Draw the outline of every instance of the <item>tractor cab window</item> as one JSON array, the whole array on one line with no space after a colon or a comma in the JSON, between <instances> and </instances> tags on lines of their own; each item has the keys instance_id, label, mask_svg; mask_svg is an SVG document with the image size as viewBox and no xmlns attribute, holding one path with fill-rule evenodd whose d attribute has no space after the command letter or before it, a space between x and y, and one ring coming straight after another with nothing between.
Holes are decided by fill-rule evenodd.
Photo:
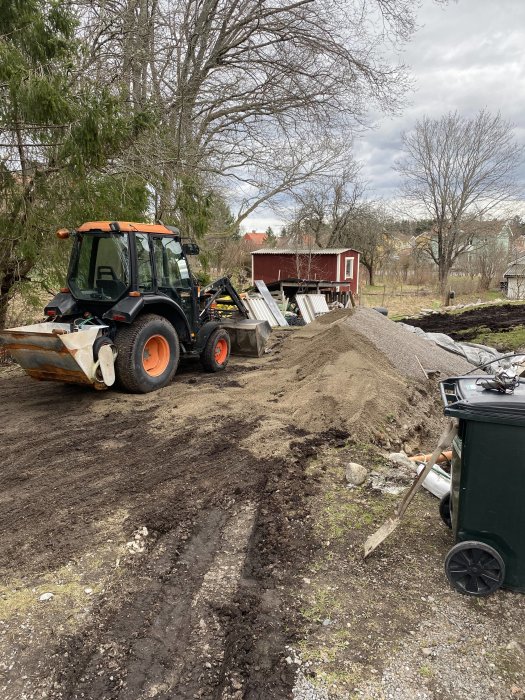
<instances>
[{"instance_id":1,"label":"tractor cab window","mask_svg":"<svg viewBox=\"0 0 525 700\"><path fill-rule=\"evenodd\" d=\"M191 285L190 274L184 257L182 251L182 247L180 243L171 237L153 238L154 254L158 288L162 290L168 290L172 289L181 290L185 290L190 289Z\"/></svg>"},{"instance_id":2,"label":"tractor cab window","mask_svg":"<svg viewBox=\"0 0 525 700\"><path fill-rule=\"evenodd\" d=\"M70 274L68 280L68 284L75 298L83 300L117 301L129 287L130 281L130 261L128 236L122 234L98 233L78 233L75 238Z\"/></svg>"},{"instance_id":3,"label":"tractor cab window","mask_svg":"<svg viewBox=\"0 0 525 700\"><path fill-rule=\"evenodd\" d=\"M137 255L137 269L138 287L139 291L145 293L153 291L153 277L151 260L149 242L149 236L142 233L136 233L135 235Z\"/></svg>"}]
</instances>

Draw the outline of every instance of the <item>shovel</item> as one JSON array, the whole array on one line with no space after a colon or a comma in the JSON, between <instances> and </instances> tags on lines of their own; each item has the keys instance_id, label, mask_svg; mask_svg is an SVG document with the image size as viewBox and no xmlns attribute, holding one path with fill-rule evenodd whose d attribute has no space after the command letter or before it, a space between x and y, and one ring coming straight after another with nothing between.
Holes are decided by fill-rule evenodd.
<instances>
[{"instance_id":1,"label":"shovel","mask_svg":"<svg viewBox=\"0 0 525 700\"><path fill-rule=\"evenodd\" d=\"M374 533L366 540L364 547L364 558L368 557L398 526L408 506L420 488L423 482L438 459L443 451L450 446L457 432L458 419L451 419L447 425L439 440L438 444L424 468L406 492L402 500L397 508L394 516L390 518Z\"/></svg>"}]
</instances>

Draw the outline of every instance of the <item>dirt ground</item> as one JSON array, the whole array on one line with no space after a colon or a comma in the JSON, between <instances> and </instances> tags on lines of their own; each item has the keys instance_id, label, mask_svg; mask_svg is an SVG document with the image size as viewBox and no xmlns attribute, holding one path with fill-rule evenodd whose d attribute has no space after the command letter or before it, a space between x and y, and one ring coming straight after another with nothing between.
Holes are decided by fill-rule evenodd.
<instances>
[{"instance_id":1,"label":"dirt ground","mask_svg":"<svg viewBox=\"0 0 525 700\"><path fill-rule=\"evenodd\" d=\"M428 332L441 332L451 336L455 340L470 341L478 335L480 327L487 327L493 332L507 332L516 327L525 325L525 308L523 304L498 304L491 306L482 306L459 313L445 313L433 314L416 319L402 319L405 323L419 327Z\"/></svg>"},{"instance_id":2,"label":"dirt ground","mask_svg":"<svg viewBox=\"0 0 525 700\"><path fill-rule=\"evenodd\" d=\"M436 498L422 493L401 532L366 563L360 555L363 541L391 511L395 498L386 486L404 487L409 479L384 459L389 450L430 448L441 422L435 387L401 375L371 343L344 324L345 315L334 313L304 329L274 333L270 351L262 360L234 358L225 373L205 375L197 363L185 363L170 386L154 394L135 396L32 381L14 366L0 371L1 469L0 699L5 700L120 700L209 698L213 699L350 698L522 698L525 607L522 596L504 591L481 603L456 595L445 583L441 561L450 545L450 534L439 521ZM364 486L350 490L344 479L344 464L358 460L370 471Z\"/></svg>"}]
</instances>

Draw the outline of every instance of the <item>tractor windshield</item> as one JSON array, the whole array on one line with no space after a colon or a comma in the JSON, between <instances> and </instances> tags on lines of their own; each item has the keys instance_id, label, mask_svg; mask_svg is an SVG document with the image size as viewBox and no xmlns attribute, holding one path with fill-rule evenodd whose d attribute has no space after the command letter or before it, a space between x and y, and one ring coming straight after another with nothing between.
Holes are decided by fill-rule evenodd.
<instances>
[{"instance_id":1,"label":"tractor windshield","mask_svg":"<svg viewBox=\"0 0 525 700\"><path fill-rule=\"evenodd\" d=\"M69 287L74 297L81 300L93 300L113 302L117 301L129 287L130 281L130 267L129 240L127 234L98 233L77 233L72 253L72 262L68 281Z\"/></svg>"}]
</instances>

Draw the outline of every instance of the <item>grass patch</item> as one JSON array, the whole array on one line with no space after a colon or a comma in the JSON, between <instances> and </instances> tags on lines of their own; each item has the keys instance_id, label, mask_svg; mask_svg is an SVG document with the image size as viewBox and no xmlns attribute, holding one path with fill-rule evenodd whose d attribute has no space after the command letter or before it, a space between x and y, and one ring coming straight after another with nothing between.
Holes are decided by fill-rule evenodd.
<instances>
[{"instance_id":1,"label":"grass patch","mask_svg":"<svg viewBox=\"0 0 525 700\"><path fill-rule=\"evenodd\" d=\"M389 514L392 506L392 500L396 498L388 494L381 494L381 497L373 498L367 498L365 503L360 497L361 489L350 489L345 486L334 486L323 494L320 511L316 519L315 528L319 537L324 540L337 541L347 537L350 531L361 530L371 526Z\"/></svg>"},{"instance_id":2,"label":"grass patch","mask_svg":"<svg viewBox=\"0 0 525 700\"><path fill-rule=\"evenodd\" d=\"M341 611L341 605L334 593L333 586L323 585L315 587L309 598L309 602L301 611L304 618L310 622L321 623L326 619L333 620Z\"/></svg>"},{"instance_id":3,"label":"grass patch","mask_svg":"<svg viewBox=\"0 0 525 700\"><path fill-rule=\"evenodd\" d=\"M489 328L483 326L476 329L476 335L470 338L468 342L482 344L494 347L498 350L503 351L514 351L519 349L525 347L525 325L519 325L507 331L493 331ZM469 332L473 332L471 328Z\"/></svg>"}]
</instances>

